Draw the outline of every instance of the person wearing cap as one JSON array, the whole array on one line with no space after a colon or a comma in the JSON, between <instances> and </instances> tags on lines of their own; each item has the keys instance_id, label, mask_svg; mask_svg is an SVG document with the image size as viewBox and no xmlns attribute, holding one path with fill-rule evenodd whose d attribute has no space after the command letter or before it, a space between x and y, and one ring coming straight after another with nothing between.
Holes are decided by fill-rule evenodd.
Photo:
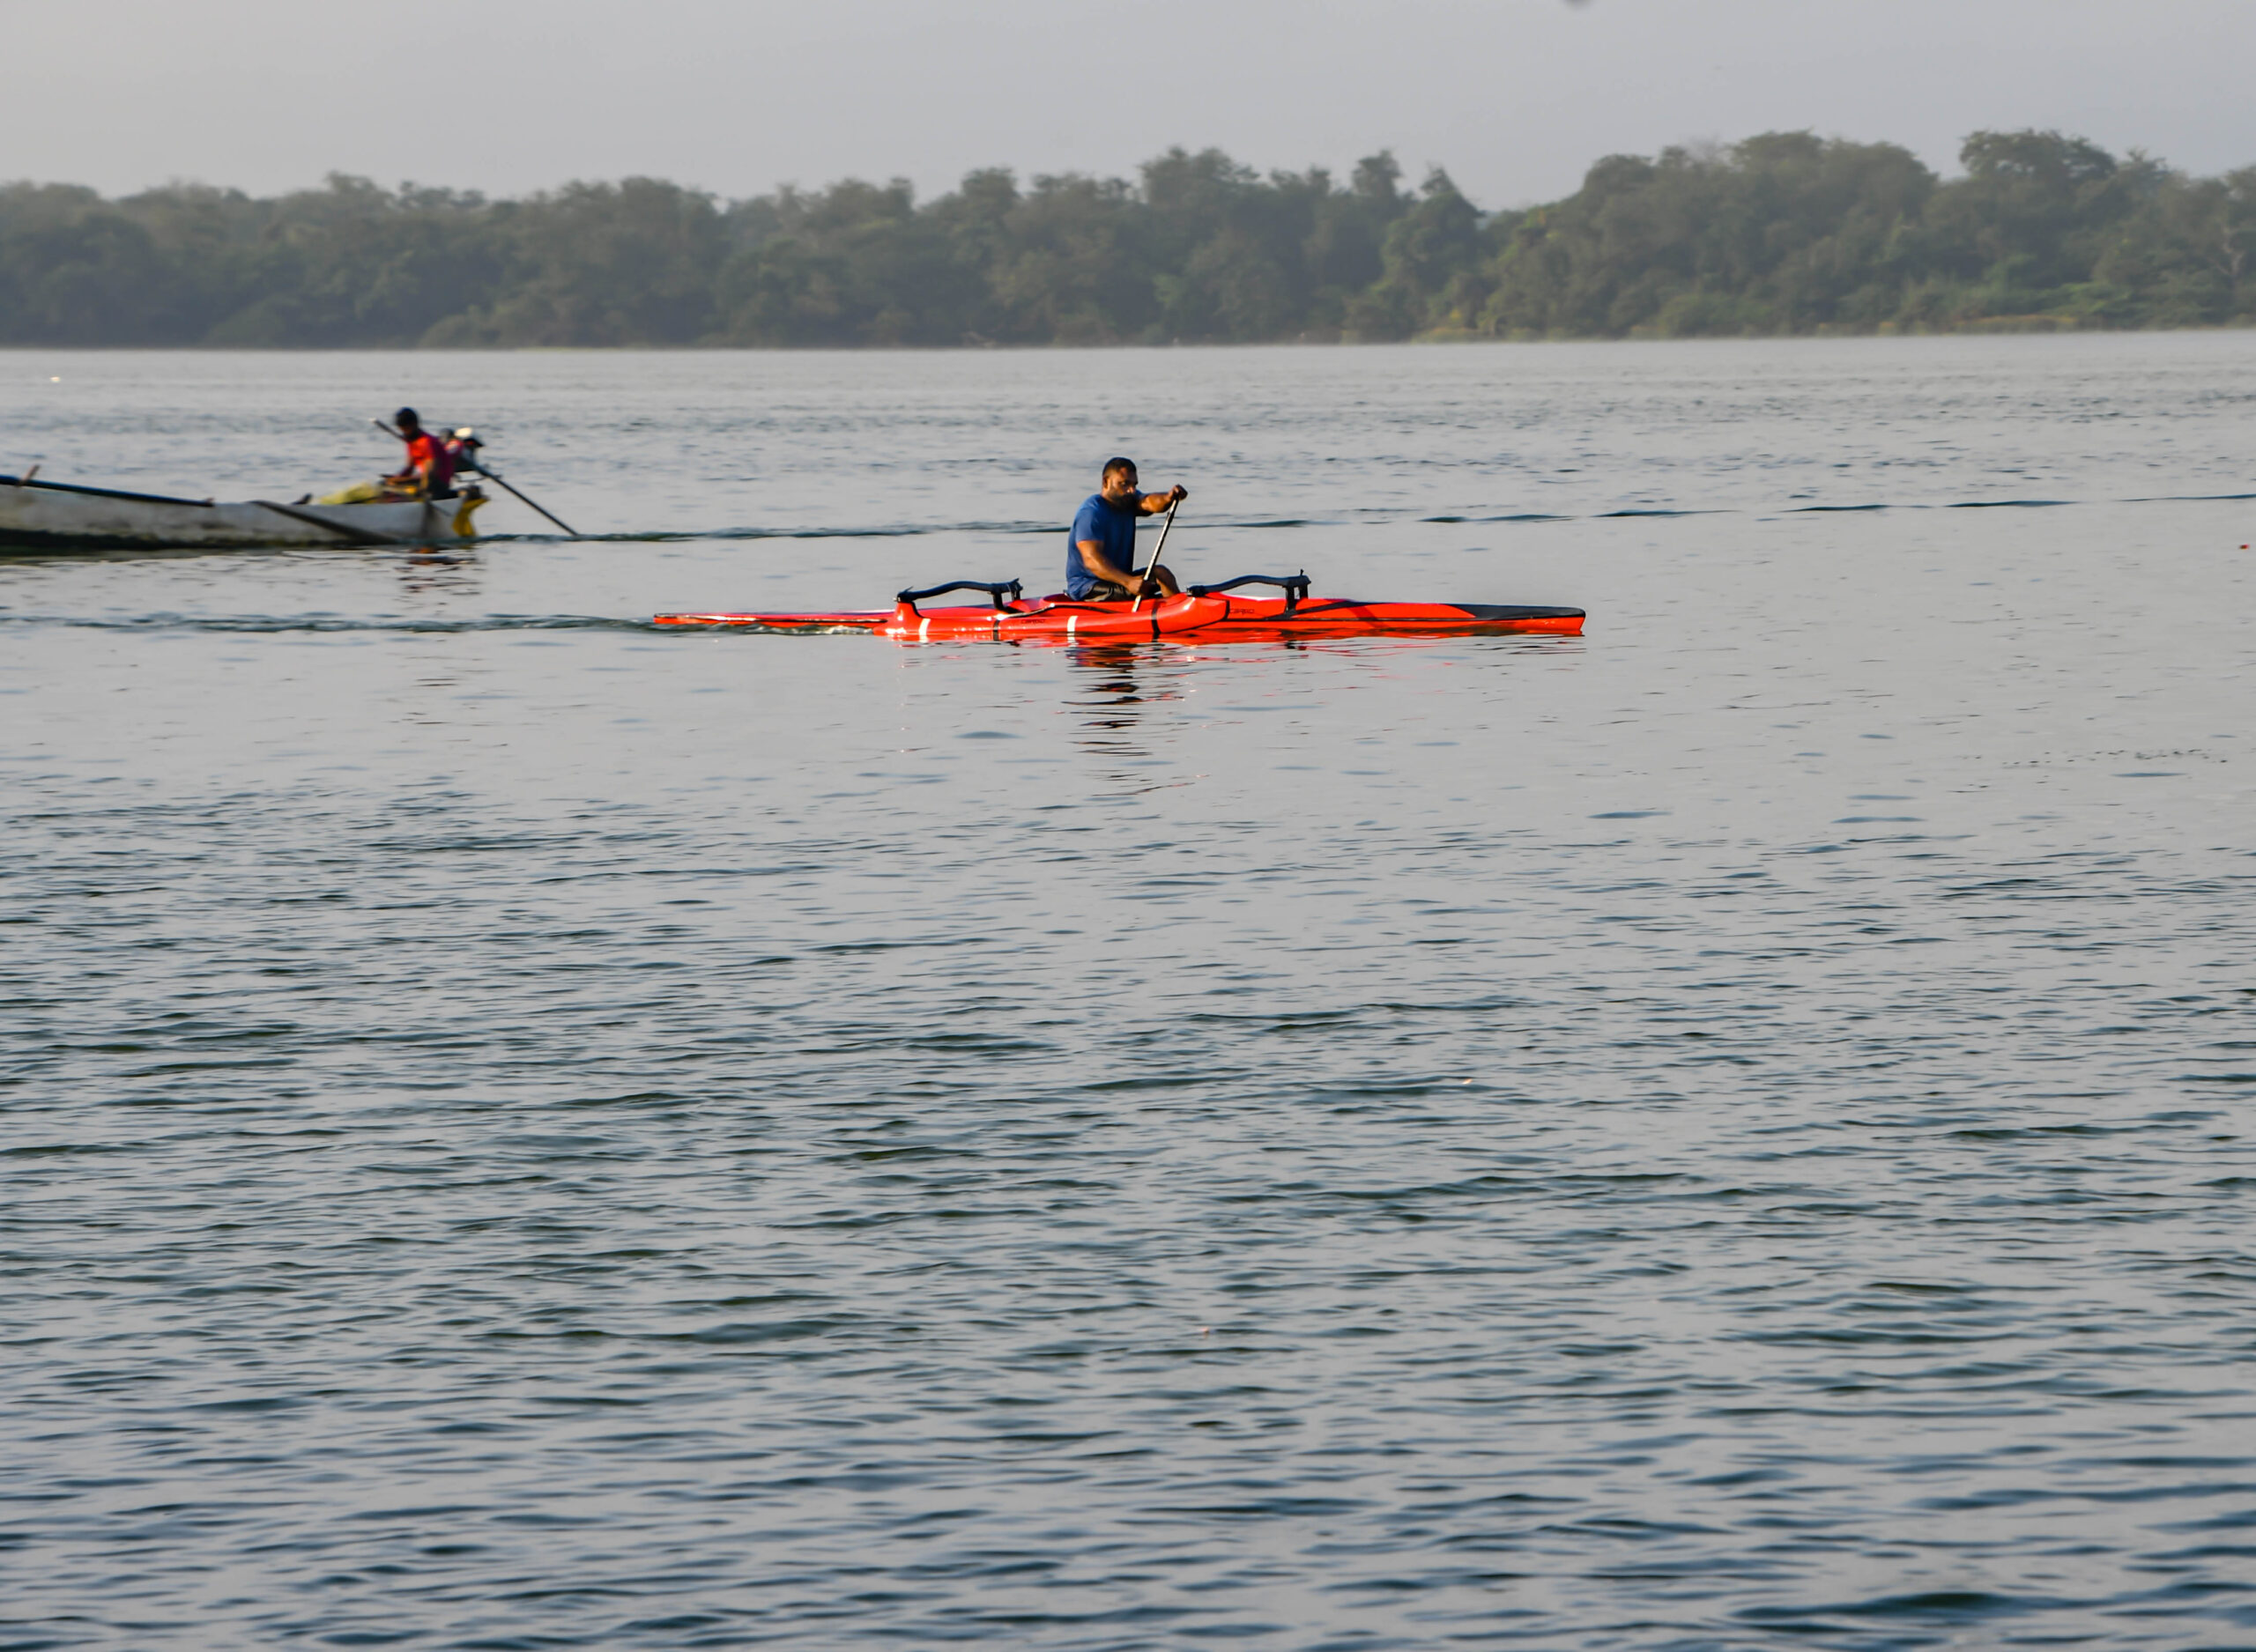
<instances>
[{"instance_id":1,"label":"person wearing cap","mask_svg":"<svg viewBox=\"0 0 2256 1652\"><path fill-rule=\"evenodd\" d=\"M1171 571L1155 566L1139 575L1135 566L1135 537L1137 518L1161 513L1187 496L1187 489L1178 485L1167 493L1141 493L1136 464L1126 457L1115 457L1105 463L1099 491L1082 503L1069 531L1065 592L1073 600L1125 600L1140 591L1147 596L1173 596L1181 594Z\"/></svg>"},{"instance_id":2,"label":"person wearing cap","mask_svg":"<svg viewBox=\"0 0 2256 1652\"><path fill-rule=\"evenodd\" d=\"M466 472L478 473L480 468L478 463L479 451L484 444L476 434L473 427L465 426L458 428L442 444L452 472L456 477Z\"/></svg>"},{"instance_id":3,"label":"person wearing cap","mask_svg":"<svg viewBox=\"0 0 2256 1652\"><path fill-rule=\"evenodd\" d=\"M439 440L423 429L416 410L404 406L394 415L397 432L406 445L406 463L403 469L382 478L387 484L407 489L430 499L453 498L454 461Z\"/></svg>"}]
</instances>

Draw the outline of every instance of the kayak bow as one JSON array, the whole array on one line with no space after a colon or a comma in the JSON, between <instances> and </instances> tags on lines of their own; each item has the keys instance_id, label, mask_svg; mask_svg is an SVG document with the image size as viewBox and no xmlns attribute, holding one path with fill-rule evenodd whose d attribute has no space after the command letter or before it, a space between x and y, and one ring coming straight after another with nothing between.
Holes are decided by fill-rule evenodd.
<instances>
[{"instance_id":1,"label":"kayak bow","mask_svg":"<svg viewBox=\"0 0 2256 1652\"><path fill-rule=\"evenodd\" d=\"M824 613L674 613L654 616L661 626L742 628L782 633L866 633L902 641L979 640L1086 642L1253 640L1321 636L1527 633L1581 634L1585 613L1577 608L1448 603L1377 603L1310 596L1308 575L1249 575L1214 585L1192 585L1183 594L1135 609L1122 601L1079 601L1061 596L1027 600L1018 582L958 582L899 594L891 611ZM982 591L991 598L988 605L919 609L919 602L958 590ZM1247 585L1274 586L1285 591L1282 598L1251 598L1227 594Z\"/></svg>"}]
</instances>

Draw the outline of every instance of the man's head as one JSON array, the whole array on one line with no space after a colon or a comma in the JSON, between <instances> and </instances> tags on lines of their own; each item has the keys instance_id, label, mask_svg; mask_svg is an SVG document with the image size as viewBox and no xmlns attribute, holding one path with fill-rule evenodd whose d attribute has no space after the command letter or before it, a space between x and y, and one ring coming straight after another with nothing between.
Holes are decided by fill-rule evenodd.
<instances>
[{"instance_id":1,"label":"man's head","mask_svg":"<svg viewBox=\"0 0 2256 1652\"><path fill-rule=\"evenodd\" d=\"M419 417L412 407L403 407L395 413L395 423L398 429L412 435L420 430Z\"/></svg>"},{"instance_id":2,"label":"man's head","mask_svg":"<svg viewBox=\"0 0 2256 1652\"><path fill-rule=\"evenodd\" d=\"M1137 495L1139 478L1134 462L1125 457L1114 457L1107 462L1102 472L1100 493L1109 500L1118 502Z\"/></svg>"}]
</instances>

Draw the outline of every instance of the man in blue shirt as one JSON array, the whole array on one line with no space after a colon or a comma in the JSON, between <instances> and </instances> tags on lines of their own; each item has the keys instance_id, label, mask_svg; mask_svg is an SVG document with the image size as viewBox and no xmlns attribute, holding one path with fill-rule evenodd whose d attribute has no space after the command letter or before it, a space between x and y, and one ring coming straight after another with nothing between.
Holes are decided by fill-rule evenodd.
<instances>
[{"instance_id":1,"label":"man in blue shirt","mask_svg":"<svg viewBox=\"0 0 2256 1652\"><path fill-rule=\"evenodd\" d=\"M1066 570L1066 592L1074 600L1126 600L1140 588L1134 552L1137 518L1161 513L1187 496L1187 489L1179 485L1168 493L1140 493L1136 464L1125 457L1115 457L1105 463L1100 490L1080 506L1070 531ZM1158 595L1176 596L1181 591L1169 570L1163 567L1150 569L1149 579Z\"/></svg>"}]
</instances>

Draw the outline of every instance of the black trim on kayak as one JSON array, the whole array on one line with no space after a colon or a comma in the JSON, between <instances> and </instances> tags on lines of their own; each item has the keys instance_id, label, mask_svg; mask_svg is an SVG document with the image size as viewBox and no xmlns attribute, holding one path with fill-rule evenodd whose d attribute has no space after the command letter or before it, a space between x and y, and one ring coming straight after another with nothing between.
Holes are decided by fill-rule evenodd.
<instances>
[{"instance_id":1,"label":"black trim on kayak","mask_svg":"<svg viewBox=\"0 0 2256 1652\"><path fill-rule=\"evenodd\" d=\"M1504 605L1464 603L1448 604L1462 609L1475 619L1485 621L1547 619L1586 618L1584 610L1571 607Z\"/></svg>"},{"instance_id":2,"label":"black trim on kayak","mask_svg":"<svg viewBox=\"0 0 2256 1652\"><path fill-rule=\"evenodd\" d=\"M1006 596L1015 602L1022 594L1022 586L1020 581L989 582L963 580L920 589L905 589L896 594L896 602L910 606L912 613L918 601L961 590L977 591L989 594L993 600L995 609L999 611L1006 608Z\"/></svg>"},{"instance_id":3,"label":"black trim on kayak","mask_svg":"<svg viewBox=\"0 0 2256 1652\"><path fill-rule=\"evenodd\" d=\"M70 485L0 475L0 484L19 487L133 501L188 506L202 508L217 508L213 500L191 500L75 485Z\"/></svg>"}]
</instances>

